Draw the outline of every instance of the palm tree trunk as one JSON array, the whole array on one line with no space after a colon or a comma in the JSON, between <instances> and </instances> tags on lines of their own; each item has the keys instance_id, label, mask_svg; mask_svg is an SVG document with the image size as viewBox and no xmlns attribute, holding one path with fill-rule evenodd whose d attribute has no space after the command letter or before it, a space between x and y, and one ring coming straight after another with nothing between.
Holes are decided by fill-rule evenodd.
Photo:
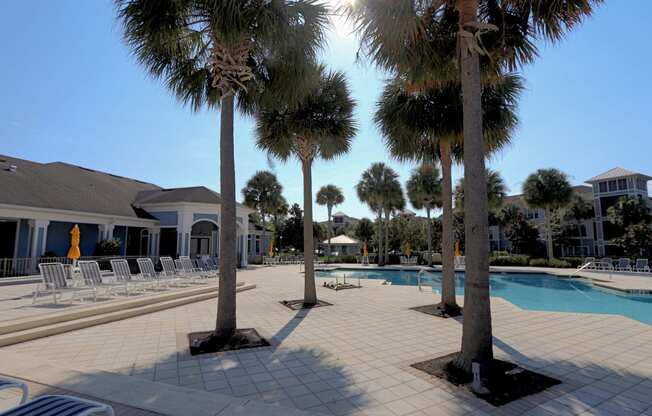
<instances>
[{"instance_id":1,"label":"palm tree trunk","mask_svg":"<svg viewBox=\"0 0 652 416\"><path fill-rule=\"evenodd\" d=\"M380 210L378 214L378 257L377 262L378 266L384 266L384 262L383 241L383 233L382 231L383 227L382 214L382 210Z\"/></svg>"},{"instance_id":2,"label":"palm tree trunk","mask_svg":"<svg viewBox=\"0 0 652 416\"><path fill-rule=\"evenodd\" d=\"M545 220L547 247L548 259L554 259L554 251L551 224L551 210L547 207L544 214L545 216Z\"/></svg>"},{"instance_id":3,"label":"palm tree trunk","mask_svg":"<svg viewBox=\"0 0 652 416\"><path fill-rule=\"evenodd\" d=\"M266 229L265 224L266 226L264 214L261 212L262 231L261 238L261 250L264 246L266 232ZM270 242L267 247L267 254L269 254L269 247L270 249L271 239ZM261 255L264 255L266 253L261 253Z\"/></svg>"},{"instance_id":4,"label":"palm tree trunk","mask_svg":"<svg viewBox=\"0 0 652 416\"><path fill-rule=\"evenodd\" d=\"M430 213L430 208L428 207L426 208L427 220L427 252L428 258L427 263L429 267L432 266L432 227Z\"/></svg>"},{"instance_id":5,"label":"palm tree trunk","mask_svg":"<svg viewBox=\"0 0 652 416\"><path fill-rule=\"evenodd\" d=\"M470 373L473 361L484 363L493 360L491 311L490 304L489 278L488 227L488 204L483 140L480 69L478 52L464 46L464 39L459 39L458 44L461 48L459 53L460 57L461 82L463 99L463 115L465 196L466 271L464 305L464 317L461 351L455 365ZM460 30L464 29L465 24L477 22L478 0L458 0L457 4L460 14Z\"/></svg>"},{"instance_id":6,"label":"palm tree trunk","mask_svg":"<svg viewBox=\"0 0 652 416\"><path fill-rule=\"evenodd\" d=\"M312 160L306 159L302 161L304 202L304 224L303 228L304 250L304 268L305 272L304 279L304 304L313 305L317 303L316 285L314 275L314 247L313 234L312 193L312 187L311 166Z\"/></svg>"},{"instance_id":7,"label":"palm tree trunk","mask_svg":"<svg viewBox=\"0 0 652 416\"><path fill-rule=\"evenodd\" d=\"M219 256L219 284L216 329L216 337L227 338L232 336L236 329L236 241L237 237L236 228L235 164L234 159L234 96L230 94L222 98L220 119L220 190L222 199L221 210L221 222Z\"/></svg>"},{"instance_id":8,"label":"palm tree trunk","mask_svg":"<svg viewBox=\"0 0 652 416\"><path fill-rule=\"evenodd\" d=\"M328 212L328 254L329 258L331 254L331 239L332 227L331 220L332 206L328 204L327 208Z\"/></svg>"},{"instance_id":9,"label":"palm tree trunk","mask_svg":"<svg viewBox=\"0 0 652 416\"><path fill-rule=\"evenodd\" d=\"M389 253L388 255L389 249L388 251L389 241L388 239L389 235L389 228L390 214L390 210L386 210L385 215L386 213L386 217L384 227L385 227L384 234L385 241L384 252L384 262L385 264L389 264Z\"/></svg>"},{"instance_id":10,"label":"palm tree trunk","mask_svg":"<svg viewBox=\"0 0 652 416\"><path fill-rule=\"evenodd\" d=\"M452 171L451 148L450 143L441 140L440 145L440 153L442 169L442 206L443 210L442 215L442 285L441 304L446 309L453 308L457 308L455 289L454 250L453 212L452 203Z\"/></svg>"}]
</instances>

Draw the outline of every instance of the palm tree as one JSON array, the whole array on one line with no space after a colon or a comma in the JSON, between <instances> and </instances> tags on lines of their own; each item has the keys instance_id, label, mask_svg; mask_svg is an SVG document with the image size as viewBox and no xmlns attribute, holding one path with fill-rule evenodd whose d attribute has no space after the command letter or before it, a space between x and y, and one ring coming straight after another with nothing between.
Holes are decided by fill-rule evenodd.
<instances>
[{"instance_id":1,"label":"palm tree","mask_svg":"<svg viewBox=\"0 0 652 416\"><path fill-rule=\"evenodd\" d=\"M425 163L414 170L406 185L407 195L410 202L413 207L418 210L425 209L427 218L427 240L428 266L432 266L432 232L431 211L442 206L441 195L441 181L438 169L434 164Z\"/></svg>"},{"instance_id":2,"label":"palm tree","mask_svg":"<svg viewBox=\"0 0 652 416\"><path fill-rule=\"evenodd\" d=\"M383 210L385 214L384 229L385 227L384 234L385 241L384 248L384 263L389 264L389 225L391 215L397 211L404 210L406 202L403 193L401 185L398 179L398 174L393 169L389 168L385 176L386 180L382 202Z\"/></svg>"},{"instance_id":3,"label":"palm tree","mask_svg":"<svg viewBox=\"0 0 652 416\"><path fill-rule=\"evenodd\" d=\"M486 170L487 184L487 194L488 206L490 213L496 214L502 207L505 198L507 194L507 187L499 172L489 169ZM463 211L464 203L464 181L461 177L455 190L455 195L456 207Z\"/></svg>"},{"instance_id":4,"label":"palm tree","mask_svg":"<svg viewBox=\"0 0 652 416\"><path fill-rule=\"evenodd\" d=\"M551 218L554 211L569 204L573 195L573 189L568 181L566 174L556 169L540 169L528 176L523 185L523 196L525 201L530 207L544 209L544 214L548 259L554 259L552 228Z\"/></svg>"},{"instance_id":5,"label":"palm tree","mask_svg":"<svg viewBox=\"0 0 652 416\"><path fill-rule=\"evenodd\" d=\"M578 244L581 249L582 245L582 222L594 218L594 205L579 194L575 194L571 202L566 211L566 218L576 223L578 235Z\"/></svg>"},{"instance_id":6,"label":"palm tree","mask_svg":"<svg viewBox=\"0 0 652 416\"><path fill-rule=\"evenodd\" d=\"M327 207L328 221L328 249L327 253L330 257L331 251L331 244L330 246L332 230L331 217L333 207L339 205L344 202L344 197L340 188L334 185L325 185L317 192L316 199L317 204Z\"/></svg>"},{"instance_id":7,"label":"palm tree","mask_svg":"<svg viewBox=\"0 0 652 416\"><path fill-rule=\"evenodd\" d=\"M409 84L400 79L396 79L385 86L374 117L383 135L385 143L393 157L401 161L415 160L430 164L439 159L442 169L442 298L439 307L443 314L453 316L460 313L455 296L453 211L452 204L452 159L461 159L463 147L462 103L460 86L455 84L437 85L417 93L410 92ZM485 86L483 93L483 105L485 129L485 150L488 154L508 144L517 121L515 106L522 87L522 80L518 75L508 74Z\"/></svg>"},{"instance_id":8,"label":"palm tree","mask_svg":"<svg viewBox=\"0 0 652 416\"><path fill-rule=\"evenodd\" d=\"M361 218L355 227L354 232L355 237L360 241L364 243L369 243L373 237L374 231L373 225L372 221L367 218Z\"/></svg>"},{"instance_id":9,"label":"palm tree","mask_svg":"<svg viewBox=\"0 0 652 416\"><path fill-rule=\"evenodd\" d=\"M220 273L216 329L209 341L221 343L233 336L236 330L236 206L234 152L234 106L236 96L245 97L256 88L258 81L276 65L283 64L285 81L291 80L296 88L289 88L281 83L271 86L288 99L302 88L304 63L312 59L320 46L328 20L328 9L312 0L276 1L250 1L244 3L238 0L207 1L199 0L173 1L147 0L116 0L119 18L122 22L125 40L138 60L153 77L162 79L178 100L197 111L203 108L220 109L220 190L221 194Z\"/></svg>"},{"instance_id":10,"label":"palm tree","mask_svg":"<svg viewBox=\"0 0 652 416\"><path fill-rule=\"evenodd\" d=\"M559 41L566 32L579 24L603 0L571 0L544 2L537 0L428 0L424 1L392 0L358 0L348 6L348 14L354 21L361 38L363 52L372 58L378 66L397 75L407 75L414 82L430 85L446 78L460 81L463 100L464 169L469 195L465 201L467 205L465 223L467 238L465 297L466 313L475 319L464 319L462 346L461 352L454 365L469 373L473 361L485 362L493 359L489 285L487 197L484 188L486 184L482 101L481 56L484 72L491 74L506 68L512 70L537 58L536 41L542 38L551 41Z\"/></svg>"},{"instance_id":11,"label":"palm tree","mask_svg":"<svg viewBox=\"0 0 652 416\"><path fill-rule=\"evenodd\" d=\"M378 265L381 266L385 264L383 245L383 216L385 205L385 193L386 188L392 179L397 180L397 174L382 162L376 162L363 172L360 180L356 186L356 190L359 200L368 205L371 211L377 215L378 231L377 230L378 242Z\"/></svg>"},{"instance_id":12,"label":"palm tree","mask_svg":"<svg viewBox=\"0 0 652 416\"><path fill-rule=\"evenodd\" d=\"M314 256L312 202L312 164L315 159L331 160L348 152L353 138L358 131L353 116L355 102L351 97L344 73L337 71L327 71L324 66L314 64L312 78L316 80L307 93L297 104L287 103L280 99L257 107L253 111L256 118L256 134L258 147L266 151L274 157L284 161L294 156L301 162L303 176L304 210L304 251L305 273L304 305L309 306L316 304L317 300L314 272Z\"/></svg>"},{"instance_id":13,"label":"palm tree","mask_svg":"<svg viewBox=\"0 0 652 416\"><path fill-rule=\"evenodd\" d=\"M282 186L278 181L277 177L271 172L267 171L258 171L246 184L242 191L244 202L245 205L253 209L257 210L261 218L263 231L262 238L265 238L266 230L266 219L268 215L273 215L282 196Z\"/></svg>"}]
</instances>

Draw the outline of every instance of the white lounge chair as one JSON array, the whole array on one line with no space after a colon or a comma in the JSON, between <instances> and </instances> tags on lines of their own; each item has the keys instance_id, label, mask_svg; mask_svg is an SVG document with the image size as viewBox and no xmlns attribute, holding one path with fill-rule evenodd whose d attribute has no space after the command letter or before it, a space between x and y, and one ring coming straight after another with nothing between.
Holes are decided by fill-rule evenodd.
<instances>
[{"instance_id":1,"label":"white lounge chair","mask_svg":"<svg viewBox=\"0 0 652 416\"><path fill-rule=\"evenodd\" d=\"M129 265L126 259L113 259L109 261L116 281L124 282L132 286L137 291L143 291L147 288L152 288L156 283L154 280L134 277L131 273Z\"/></svg>"},{"instance_id":2,"label":"white lounge chair","mask_svg":"<svg viewBox=\"0 0 652 416\"><path fill-rule=\"evenodd\" d=\"M596 261L597 260L593 257L586 257L584 260L583 265L586 265L585 269L593 270L597 268Z\"/></svg>"},{"instance_id":3,"label":"white lounge chair","mask_svg":"<svg viewBox=\"0 0 652 416\"><path fill-rule=\"evenodd\" d=\"M22 395L19 404L24 404L28 397L28 388L26 384L22 382L16 380L4 378L0 378L0 390L15 389L19 389L22 391Z\"/></svg>"},{"instance_id":4,"label":"white lounge chair","mask_svg":"<svg viewBox=\"0 0 652 416\"><path fill-rule=\"evenodd\" d=\"M213 278L217 277L217 273L213 271L205 270L197 261L196 263L188 256L180 256L179 259L181 264L182 270L186 273L190 273L197 274L200 278L207 279Z\"/></svg>"},{"instance_id":5,"label":"white lounge chair","mask_svg":"<svg viewBox=\"0 0 652 416\"><path fill-rule=\"evenodd\" d=\"M166 256L160 258L161 265L163 269L163 275L167 279L171 280L171 283L178 285L185 285L191 283L195 283L200 277L198 274L190 272L186 273L182 268L181 260L177 260L179 267L178 269L175 261L170 257L164 257Z\"/></svg>"},{"instance_id":6,"label":"white lounge chair","mask_svg":"<svg viewBox=\"0 0 652 416\"><path fill-rule=\"evenodd\" d=\"M66 276L63 264L59 263L41 263L39 266L40 273L43 280L41 284L37 285L33 295L33 303L36 303L37 299L40 295L51 295L53 298L53 302L55 305L64 293L71 293L71 302L77 298L83 300L87 294L92 297L94 301L97 299L97 289L90 287L70 287L66 280Z\"/></svg>"},{"instance_id":7,"label":"white lounge chair","mask_svg":"<svg viewBox=\"0 0 652 416\"><path fill-rule=\"evenodd\" d=\"M66 395L46 395L27 402L1 413L0 416L86 416L102 414L108 416L114 416L114 412L111 406L97 402Z\"/></svg>"},{"instance_id":8,"label":"white lounge chair","mask_svg":"<svg viewBox=\"0 0 652 416\"><path fill-rule=\"evenodd\" d=\"M168 288L171 283L174 283L175 279L171 278L166 275L162 273L156 273L153 262L150 258L138 258L137 262L141 276L144 279L151 280L155 282L157 287Z\"/></svg>"},{"instance_id":9,"label":"white lounge chair","mask_svg":"<svg viewBox=\"0 0 652 416\"><path fill-rule=\"evenodd\" d=\"M98 290L103 290L107 296L114 295L117 291L129 295L129 289L133 289L133 285L129 286L128 282L122 281L107 282L102 279L102 274L97 261L91 261L80 261L77 263L81 272L84 284L88 287L93 287Z\"/></svg>"},{"instance_id":10,"label":"white lounge chair","mask_svg":"<svg viewBox=\"0 0 652 416\"><path fill-rule=\"evenodd\" d=\"M628 258L620 258L618 261L617 267L617 271L632 271L631 262L632 261Z\"/></svg>"},{"instance_id":11,"label":"white lounge chair","mask_svg":"<svg viewBox=\"0 0 652 416\"><path fill-rule=\"evenodd\" d=\"M456 256L454 259L454 268L456 269L461 268L459 269L464 269L465 267L465 256Z\"/></svg>"},{"instance_id":12,"label":"white lounge chair","mask_svg":"<svg viewBox=\"0 0 652 416\"><path fill-rule=\"evenodd\" d=\"M636 272L645 273L650 273L650 269L648 259L637 259L636 262L635 266L635 270Z\"/></svg>"},{"instance_id":13,"label":"white lounge chair","mask_svg":"<svg viewBox=\"0 0 652 416\"><path fill-rule=\"evenodd\" d=\"M610 271L614 270L613 263L613 259L609 258L602 258L600 261L600 263L599 268L602 270L610 270Z\"/></svg>"}]
</instances>

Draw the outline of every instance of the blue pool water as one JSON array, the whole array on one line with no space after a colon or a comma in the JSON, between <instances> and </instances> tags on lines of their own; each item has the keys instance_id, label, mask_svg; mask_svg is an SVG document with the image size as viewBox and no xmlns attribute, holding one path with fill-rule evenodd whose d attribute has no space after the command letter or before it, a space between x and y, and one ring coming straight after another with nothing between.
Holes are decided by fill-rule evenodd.
<instances>
[{"instance_id":1,"label":"blue pool water","mask_svg":"<svg viewBox=\"0 0 652 416\"><path fill-rule=\"evenodd\" d=\"M491 274L490 279L491 296L501 297L524 309L546 311L618 314L652 325L652 295L624 295L594 287L585 281L574 279L563 279L544 274L510 274ZM317 277L342 277L346 274L347 279L366 278L388 280L394 285L417 285L417 271L383 270L354 270L338 269L331 271L317 271ZM422 285L432 285L433 291L437 292L441 291L441 272L428 272L422 275ZM456 288L458 296L464 293L464 275L457 273L456 278Z\"/></svg>"}]
</instances>

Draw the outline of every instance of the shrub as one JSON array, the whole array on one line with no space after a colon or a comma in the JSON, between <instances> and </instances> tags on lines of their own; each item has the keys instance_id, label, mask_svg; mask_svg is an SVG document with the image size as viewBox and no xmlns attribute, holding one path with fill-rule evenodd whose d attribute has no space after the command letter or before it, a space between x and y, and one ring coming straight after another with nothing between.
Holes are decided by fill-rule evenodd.
<instances>
[{"instance_id":1,"label":"shrub","mask_svg":"<svg viewBox=\"0 0 652 416\"><path fill-rule=\"evenodd\" d=\"M524 255L509 255L507 256L495 256L490 258L490 265L495 266L527 266L529 261L529 257Z\"/></svg>"},{"instance_id":2,"label":"shrub","mask_svg":"<svg viewBox=\"0 0 652 416\"><path fill-rule=\"evenodd\" d=\"M530 260L529 265L533 267L541 267L564 268L569 268L573 266L568 261L557 259L551 259L551 260L539 258Z\"/></svg>"},{"instance_id":3,"label":"shrub","mask_svg":"<svg viewBox=\"0 0 652 416\"><path fill-rule=\"evenodd\" d=\"M105 256L120 255L120 245L121 243L119 239L110 239L108 240L104 240L97 244L94 255L97 256Z\"/></svg>"},{"instance_id":4,"label":"shrub","mask_svg":"<svg viewBox=\"0 0 652 416\"><path fill-rule=\"evenodd\" d=\"M582 258L578 257L560 257L562 258L558 259L566 262L570 264L570 267L578 267L584 264L584 260Z\"/></svg>"}]
</instances>

